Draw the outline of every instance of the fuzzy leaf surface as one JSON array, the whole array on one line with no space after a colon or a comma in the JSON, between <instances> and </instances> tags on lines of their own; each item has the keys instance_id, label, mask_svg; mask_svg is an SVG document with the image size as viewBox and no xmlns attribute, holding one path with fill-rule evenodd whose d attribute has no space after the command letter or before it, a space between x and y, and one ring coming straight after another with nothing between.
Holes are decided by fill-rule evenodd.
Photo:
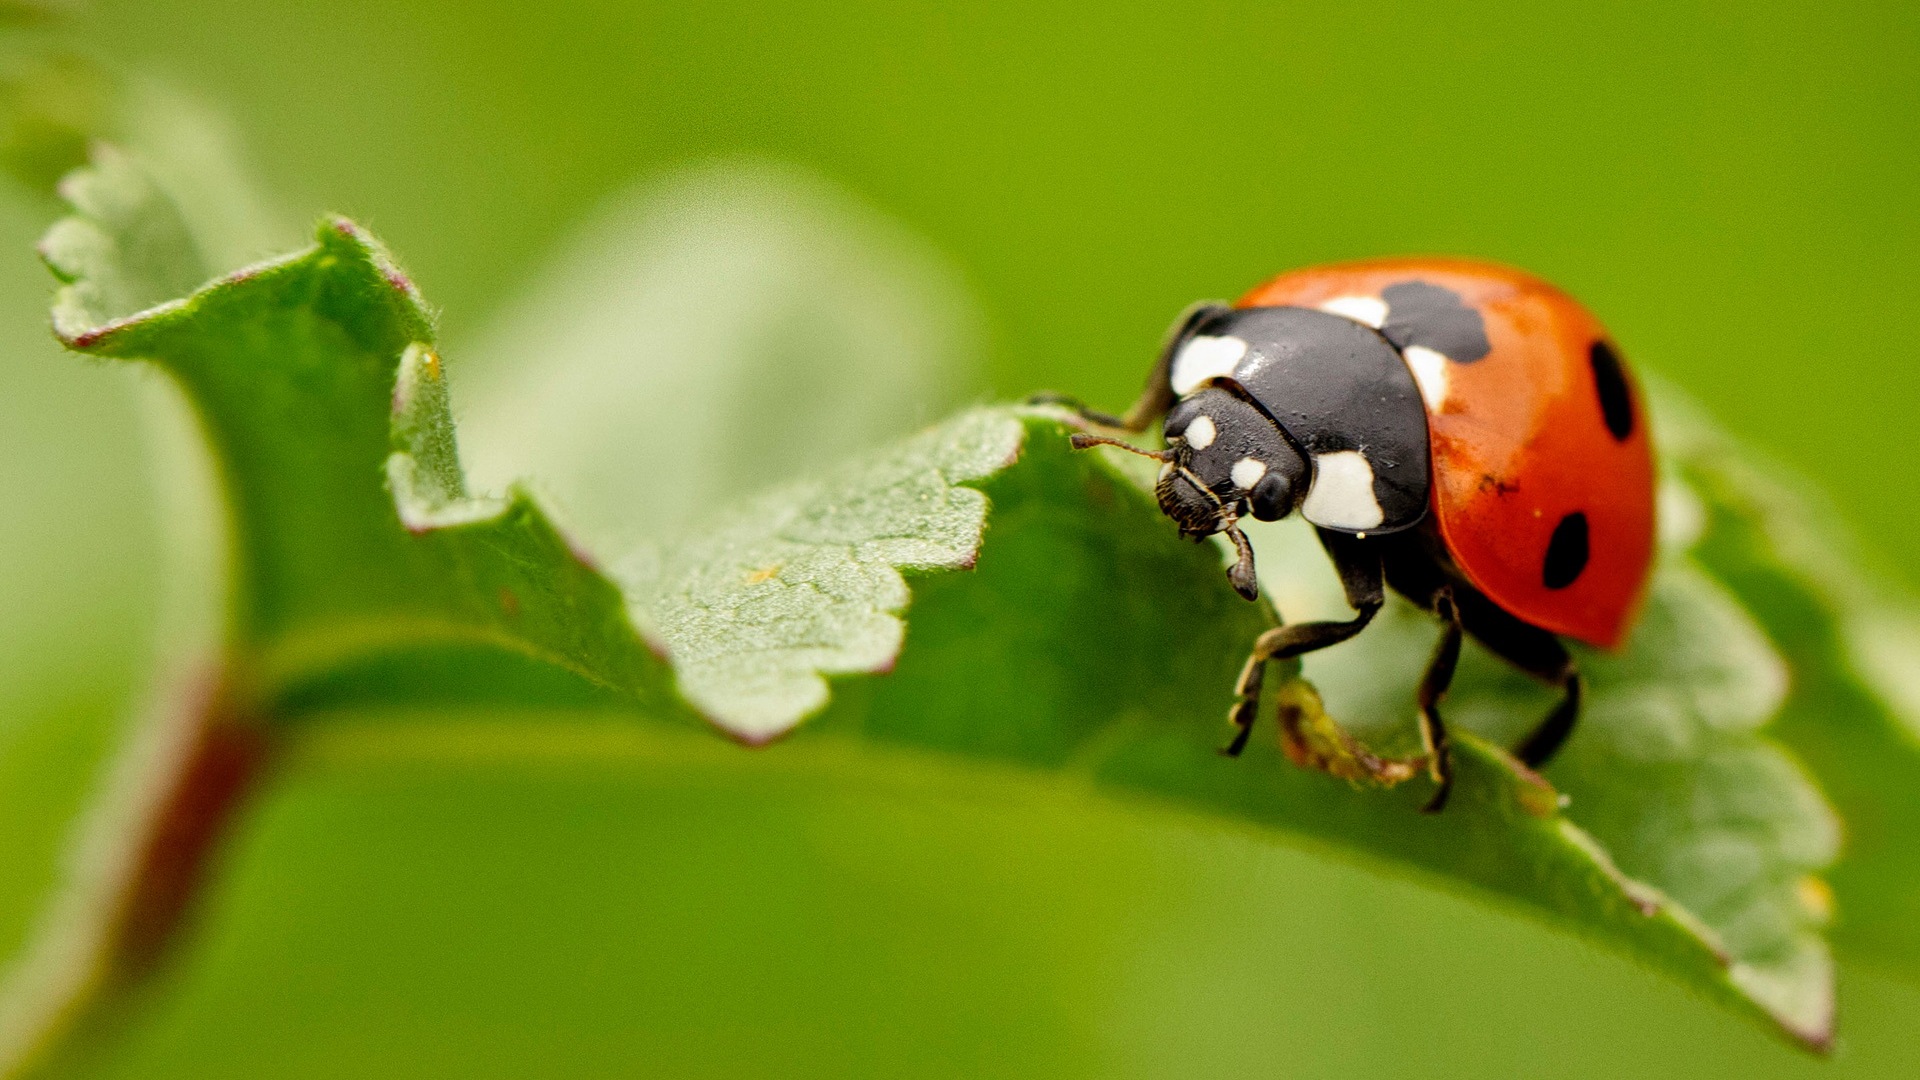
<instances>
[{"instance_id":1,"label":"fuzzy leaf surface","mask_svg":"<svg viewBox=\"0 0 1920 1080\"><path fill-rule=\"evenodd\" d=\"M1538 688L1507 677L1485 656L1469 656L1459 699L1458 791L1444 815L1420 816L1425 781L1389 791L1362 789L1292 765L1272 738L1233 761L1218 755L1235 669L1266 617L1226 589L1216 550L1179 543L1125 466L1067 449L1068 428L1044 413L968 413L887 457L764 500L725 526L634 564L629 579L696 699L740 739L762 742L801 722L825 696L824 676L881 667L899 630L885 616L907 594L902 582L861 572L860 544L913 545L924 553L906 565L949 566L965 545L930 544L888 521L887 506L925 506L967 535L977 520L945 501L925 459L965 462L971 440L980 472L1006 456L1006 428L1017 415L1025 434L1017 464L977 480L986 497L985 537L974 572L916 580L905 648L887 678L842 682L831 705L794 738L853 739L1015 765L1122 799L1178 804L1346 850L1528 909L1668 970L1704 992L1819 1046L1831 1034L1833 973L1817 921L1797 900L1833 854L1835 822L1820 795L1782 750L1756 733L1778 707L1785 671L1756 626L1677 552L1663 567L1639 634L1621 657L1591 657L1593 721L1551 775L1567 777L1575 799L1563 813L1558 790L1470 731L1508 740L1547 708ZM1410 740L1412 690L1431 645L1431 620L1399 604L1379 629L1328 655L1327 676L1342 689L1332 715L1389 744ZM1299 607L1327 576L1323 556L1279 532L1262 537L1266 584L1293 618L1333 614ZM1318 696L1281 689L1294 707L1317 709ZM1623 872L1607 846L1619 841L1635 869ZM1675 900L1701 900L1705 915Z\"/></svg>"},{"instance_id":2,"label":"fuzzy leaf surface","mask_svg":"<svg viewBox=\"0 0 1920 1080\"><path fill-rule=\"evenodd\" d=\"M960 417L820 483L800 485L749 505L737 518L663 554L643 553L627 569L628 594L668 644L683 693L727 731L752 744L782 735L829 700L825 676L888 671L901 651L909 589L902 572L972 568L988 518L988 498L965 484L983 480L1010 465L1018 455L1024 434L1020 421L1005 410L980 410Z\"/></svg>"}]
</instances>

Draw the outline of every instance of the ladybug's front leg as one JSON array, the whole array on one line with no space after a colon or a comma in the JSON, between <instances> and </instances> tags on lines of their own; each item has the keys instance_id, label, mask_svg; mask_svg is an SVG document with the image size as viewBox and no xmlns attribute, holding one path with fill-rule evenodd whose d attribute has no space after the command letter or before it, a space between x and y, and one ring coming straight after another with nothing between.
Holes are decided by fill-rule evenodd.
<instances>
[{"instance_id":1,"label":"ladybug's front leg","mask_svg":"<svg viewBox=\"0 0 1920 1080\"><path fill-rule=\"evenodd\" d=\"M1367 542L1346 534L1320 530L1320 538L1339 574L1349 605L1358 613L1349 621L1322 621L1276 627L1263 633L1256 641L1235 686L1236 699L1228 718L1237 731L1221 753L1238 757L1248 743L1257 712L1268 662L1289 659L1349 640L1369 624L1384 603L1384 571L1378 549Z\"/></svg>"}]
</instances>

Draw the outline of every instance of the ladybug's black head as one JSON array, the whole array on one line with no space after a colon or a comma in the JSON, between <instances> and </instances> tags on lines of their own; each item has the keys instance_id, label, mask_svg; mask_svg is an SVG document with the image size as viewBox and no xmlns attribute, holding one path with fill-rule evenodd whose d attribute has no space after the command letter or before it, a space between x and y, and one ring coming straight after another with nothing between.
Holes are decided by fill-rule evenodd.
<instances>
[{"instance_id":1,"label":"ladybug's black head","mask_svg":"<svg viewBox=\"0 0 1920 1080\"><path fill-rule=\"evenodd\" d=\"M1199 390L1176 403L1163 424L1171 460L1157 489L1163 511L1180 525L1184 535L1203 536L1218 532L1243 515L1271 522L1287 516L1305 494L1306 459L1267 415L1230 388L1216 384Z\"/></svg>"},{"instance_id":2,"label":"ladybug's black head","mask_svg":"<svg viewBox=\"0 0 1920 1080\"><path fill-rule=\"evenodd\" d=\"M1292 511L1306 492L1307 461L1268 416L1227 386L1216 385L1200 389L1177 403L1167 416L1163 427L1168 448L1156 454L1100 436L1074 435L1075 447L1110 444L1163 461L1155 492L1162 512L1176 523L1184 537L1197 540L1222 532L1232 540L1240 557L1227 575L1235 590L1250 601L1258 595L1251 548L1236 522L1247 515L1260 520L1280 520Z\"/></svg>"},{"instance_id":3,"label":"ladybug's black head","mask_svg":"<svg viewBox=\"0 0 1920 1080\"><path fill-rule=\"evenodd\" d=\"M1270 418L1229 385L1216 384L1199 389L1176 403L1163 422L1167 450L1153 453L1112 438L1078 433L1071 438L1076 449L1106 444L1163 461L1155 491L1162 512L1177 524L1183 537L1197 540L1223 532L1233 541L1239 557L1228 573L1230 583L1247 600L1258 598L1251 547L1236 523L1245 515L1270 522L1288 516L1306 494L1308 465L1305 457Z\"/></svg>"}]
</instances>

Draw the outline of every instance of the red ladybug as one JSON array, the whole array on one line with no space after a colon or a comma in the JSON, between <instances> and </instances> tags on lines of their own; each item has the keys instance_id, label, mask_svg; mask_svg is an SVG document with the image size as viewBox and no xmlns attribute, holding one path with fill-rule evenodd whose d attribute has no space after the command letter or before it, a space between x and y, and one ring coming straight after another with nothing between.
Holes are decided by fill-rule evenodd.
<instances>
[{"instance_id":1,"label":"red ladybug","mask_svg":"<svg viewBox=\"0 0 1920 1080\"><path fill-rule=\"evenodd\" d=\"M1270 521L1297 511L1312 524L1341 577L1355 619L1282 626L1260 636L1238 682L1231 718L1238 730L1226 753L1237 755L1249 739L1266 663L1344 642L1366 626L1382 605L1386 584L1436 615L1446 628L1418 693L1421 729L1437 788L1426 809L1441 809L1451 786L1445 727L1436 707L1452 678L1463 631L1529 675L1562 690L1562 701L1514 751L1529 766L1543 765L1569 736L1579 712L1583 683L1560 635L1609 649L1619 645L1646 584L1654 546L1654 468L1641 394L1601 324L1572 298L1532 276L1507 268L1464 260L1395 258L1283 273L1233 304L1196 304L1175 324L1140 400L1121 418L1081 410L1095 423L1137 433L1164 417L1165 450L1151 453L1097 435L1075 435L1076 447L1115 444L1164 461L1156 492L1162 510L1192 539L1224 532L1239 552L1228 579L1249 601L1257 596L1251 549L1235 522L1243 515Z\"/></svg>"}]
</instances>

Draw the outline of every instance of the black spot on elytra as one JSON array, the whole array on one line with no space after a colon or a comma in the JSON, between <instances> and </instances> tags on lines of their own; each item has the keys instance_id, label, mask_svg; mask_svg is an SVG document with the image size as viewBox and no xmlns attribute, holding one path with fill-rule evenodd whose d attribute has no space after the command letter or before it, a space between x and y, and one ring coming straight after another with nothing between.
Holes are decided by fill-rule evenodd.
<instances>
[{"instance_id":1,"label":"black spot on elytra","mask_svg":"<svg viewBox=\"0 0 1920 1080\"><path fill-rule=\"evenodd\" d=\"M1589 560L1589 525L1583 512L1574 512L1563 517L1554 530L1549 542L1543 566L1543 583L1547 589L1562 589L1572 584L1583 572Z\"/></svg>"},{"instance_id":2,"label":"black spot on elytra","mask_svg":"<svg viewBox=\"0 0 1920 1080\"><path fill-rule=\"evenodd\" d=\"M1456 362L1469 363L1484 358L1491 349L1480 313L1464 304L1460 296L1451 290L1422 281L1408 281L1384 289L1381 296L1389 306L1389 313L1381 329L1383 334L1398 348L1421 346L1439 353Z\"/></svg>"},{"instance_id":3,"label":"black spot on elytra","mask_svg":"<svg viewBox=\"0 0 1920 1080\"><path fill-rule=\"evenodd\" d=\"M1630 388L1617 352L1605 340L1597 340L1590 347L1589 356L1597 393L1606 427L1616 440L1624 441L1632 435L1635 423L1635 412Z\"/></svg>"}]
</instances>

